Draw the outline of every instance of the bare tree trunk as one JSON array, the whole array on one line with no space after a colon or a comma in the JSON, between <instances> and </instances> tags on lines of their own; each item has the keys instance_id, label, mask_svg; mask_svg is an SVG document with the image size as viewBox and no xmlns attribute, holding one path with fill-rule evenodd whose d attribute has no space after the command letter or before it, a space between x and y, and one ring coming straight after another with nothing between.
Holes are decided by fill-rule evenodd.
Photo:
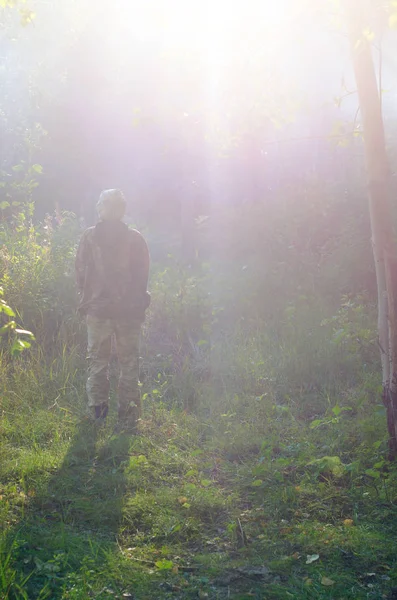
<instances>
[{"instance_id":1,"label":"bare tree trunk","mask_svg":"<svg viewBox=\"0 0 397 600\"><path fill-rule=\"evenodd\" d=\"M373 250L376 272L378 292L378 329L382 368L383 398L387 411L387 419L389 435L389 451L391 460L397 458L397 296L396 279L397 257L390 200L390 178L380 98L370 43L362 33L366 25L363 15L363 0L345 0L346 13L351 51L361 113L368 176L369 198Z\"/></svg>"}]
</instances>

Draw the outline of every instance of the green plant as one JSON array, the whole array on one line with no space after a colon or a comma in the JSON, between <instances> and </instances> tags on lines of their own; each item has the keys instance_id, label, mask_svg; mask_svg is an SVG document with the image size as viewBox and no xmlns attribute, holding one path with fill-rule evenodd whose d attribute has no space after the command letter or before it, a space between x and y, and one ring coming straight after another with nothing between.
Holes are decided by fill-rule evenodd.
<instances>
[{"instance_id":1,"label":"green plant","mask_svg":"<svg viewBox=\"0 0 397 600\"><path fill-rule=\"evenodd\" d=\"M331 343L341 348L345 348L348 353L352 355L361 355L364 361L373 360L375 346L377 339L376 329L374 325L375 321L372 306L368 306L363 296L354 297L348 296L343 296L340 308L335 316L322 320L322 326L332 325L332 332Z\"/></svg>"},{"instance_id":2,"label":"green plant","mask_svg":"<svg viewBox=\"0 0 397 600\"><path fill-rule=\"evenodd\" d=\"M0 287L0 312L6 319L6 323L0 327L0 336L6 338L7 345L10 347L10 351L12 356L19 354L32 345L28 342L26 338L34 339L32 332L18 328L16 321L14 319L16 315L13 309L7 304L3 298L4 293L3 288Z\"/></svg>"}]
</instances>

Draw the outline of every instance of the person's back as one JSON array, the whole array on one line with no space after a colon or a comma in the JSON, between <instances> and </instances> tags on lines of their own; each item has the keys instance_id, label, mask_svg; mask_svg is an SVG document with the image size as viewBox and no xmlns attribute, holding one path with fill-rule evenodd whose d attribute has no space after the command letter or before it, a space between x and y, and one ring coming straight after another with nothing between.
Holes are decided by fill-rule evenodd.
<instances>
[{"instance_id":1,"label":"person's back","mask_svg":"<svg viewBox=\"0 0 397 600\"><path fill-rule=\"evenodd\" d=\"M101 221L94 227L90 228L83 234L76 262L77 277L81 294L80 310L81 314L90 314L102 317L118 317L139 314L145 306L147 299L146 291L149 266L149 257L146 242L140 233L135 230L129 229L122 221Z\"/></svg>"},{"instance_id":2,"label":"person's back","mask_svg":"<svg viewBox=\"0 0 397 600\"><path fill-rule=\"evenodd\" d=\"M119 419L136 422L140 415L140 402L138 382L139 376L139 336L141 325L150 302L150 295L147 291L149 267L149 252L143 236L135 230L129 229L121 220L124 215L126 203L123 194L118 190L108 190L102 193L97 206L100 219L97 225L86 230L81 239L76 258L76 279L81 297L79 311L87 317L89 368L87 387L89 406L94 408L95 417L101 419L107 416L109 388L108 370L111 348L111 336L115 333L121 371L119 385Z\"/></svg>"}]
</instances>

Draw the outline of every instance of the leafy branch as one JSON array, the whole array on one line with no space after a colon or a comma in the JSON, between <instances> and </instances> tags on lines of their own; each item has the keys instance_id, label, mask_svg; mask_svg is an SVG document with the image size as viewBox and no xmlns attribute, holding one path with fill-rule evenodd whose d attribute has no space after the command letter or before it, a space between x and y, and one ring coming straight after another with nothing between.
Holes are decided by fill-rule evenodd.
<instances>
[{"instance_id":1,"label":"leafy branch","mask_svg":"<svg viewBox=\"0 0 397 600\"><path fill-rule=\"evenodd\" d=\"M2 288L0 288L0 311L8 320L0 329L0 337L7 337L7 341L10 341L11 347L10 351L12 356L18 355L26 349L30 348L31 343L24 338L34 339L32 332L19 328L15 320L16 315L13 309L7 304L3 298L4 293Z\"/></svg>"}]
</instances>

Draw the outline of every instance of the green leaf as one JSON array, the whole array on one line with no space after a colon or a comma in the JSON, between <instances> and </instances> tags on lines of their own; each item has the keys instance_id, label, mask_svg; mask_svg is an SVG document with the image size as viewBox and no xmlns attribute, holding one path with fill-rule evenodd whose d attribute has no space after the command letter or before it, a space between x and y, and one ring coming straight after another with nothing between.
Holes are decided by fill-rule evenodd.
<instances>
[{"instance_id":1,"label":"green leaf","mask_svg":"<svg viewBox=\"0 0 397 600\"><path fill-rule=\"evenodd\" d=\"M31 344L27 342L23 341L19 339L16 339L13 344L11 348L11 352L12 356L18 355L26 349L30 348Z\"/></svg>"},{"instance_id":2,"label":"green leaf","mask_svg":"<svg viewBox=\"0 0 397 600\"><path fill-rule=\"evenodd\" d=\"M16 325L15 321L9 321L9 322L0 328L0 336L3 335L16 327Z\"/></svg>"},{"instance_id":3,"label":"green leaf","mask_svg":"<svg viewBox=\"0 0 397 600\"><path fill-rule=\"evenodd\" d=\"M3 313L10 317L15 317L15 313L14 312L4 301L0 301L0 313Z\"/></svg>"},{"instance_id":4,"label":"green leaf","mask_svg":"<svg viewBox=\"0 0 397 600\"><path fill-rule=\"evenodd\" d=\"M160 570L171 570L173 567L173 562L169 560L164 560L166 559L155 562L155 566Z\"/></svg>"},{"instance_id":5,"label":"green leaf","mask_svg":"<svg viewBox=\"0 0 397 600\"><path fill-rule=\"evenodd\" d=\"M185 476L186 477L188 478L191 477L198 475L198 471L196 469L192 469L188 471Z\"/></svg>"},{"instance_id":6,"label":"green leaf","mask_svg":"<svg viewBox=\"0 0 397 600\"><path fill-rule=\"evenodd\" d=\"M339 416L341 414L342 410L339 405L337 405L332 408L332 411L335 416Z\"/></svg>"},{"instance_id":7,"label":"green leaf","mask_svg":"<svg viewBox=\"0 0 397 600\"><path fill-rule=\"evenodd\" d=\"M319 472L329 472L336 477L340 477L346 472L346 468L338 456L325 456L325 457L311 461L308 465L316 466Z\"/></svg>"},{"instance_id":8,"label":"green leaf","mask_svg":"<svg viewBox=\"0 0 397 600\"><path fill-rule=\"evenodd\" d=\"M385 462L386 461L382 460L378 462L373 465L374 470L375 469L379 469L383 468L384 464L385 466Z\"/></svg>"},{"instance_id":9,"label":"green leaf","mask_svg":"<svg viewBox=\"0 0 397 600\"><path fill-rule=\"evenodd\" d=\"M32 166L31 169L32 170L37 173L42 175L43 169L42 165L38 164L36 164Z\"/></svg>"},{"instance_id":10,"label":"green leaf","mask_svg":"<svg viewBox=\"0 0 397 600\"><path fill-rule=\"evenodd\" d=\"M185 490L189 492L189 491L193 491L196 490L196 485L192 483L188 483L184 485L185 489Z\"/></svg>"},{"instance_id":11,"label":"green leaf","mask_svg":"<svg viewBox=\"0 0 397 600\"><path fill-rule=\"evenodd\" d=\"M211 480L203 479L204 480L200 480L202 481L200 482L202 486L207 487L208 487L212 484Z\"/></svg>"},{"instance_id":12,"label":"green leaf","mask_svg":"<svg viewBox=\"0 0 397 600\"><path fill-rule=\"evenodd\" d=\"M263 483L264 482L260 479L256 479L254 482L253 480L252 487L260 487Z\"/></svg>"},{"instance_id":13,"label":"green leaf","mask_svg":"<svg viewBox=\"0 0 397 600\"><path fill-rule=\"evenodd\" d=\"M31 347L31 343L23 340L18 339L18 343L21 349L27 349Z\"/></svg>"},{"instance_id":14,"label":"green leaf","mask_svg":"<svg viewBox=\"0 0 397 600\"><path fill-rule=\"evenodd\" d=\"M137 456L131 456L129 462L129 469L139 468L142 466L146 467L148 465L148 461L146 457L147 456L141 455Z\"/></svg>"},{"instance_id":15,"label":"green leaf","mask_svg":"<svg viewBox=\"0 0 397 600\"><path fill-rule=\"evenodd\" d=\"M203 454L203 450L199 449L192 451L191 454L192 457L196 457L201 455Z\"/></svg>"},{"instance_id":16,"label":"green leaf","mask_svg":"<svg viewBox=\"0 0 397 600\"><path fill-rule=\"evenodd\" d=\"M371 477L375 479L379 479L380 477L380 472L372 469L367 469L365 472L366 475Z\"/></svg>"},{"instance_id":17,"label":"green leaf","mask_svg":"<svg viewBox=\"0 0 397 600\"><path fill-rule=\"evenodd\" d=\"M10 206L10 203L6 201L2 201L1 203L0 201L0 210L4 210Z\"/></svg>"}]
</instances>

